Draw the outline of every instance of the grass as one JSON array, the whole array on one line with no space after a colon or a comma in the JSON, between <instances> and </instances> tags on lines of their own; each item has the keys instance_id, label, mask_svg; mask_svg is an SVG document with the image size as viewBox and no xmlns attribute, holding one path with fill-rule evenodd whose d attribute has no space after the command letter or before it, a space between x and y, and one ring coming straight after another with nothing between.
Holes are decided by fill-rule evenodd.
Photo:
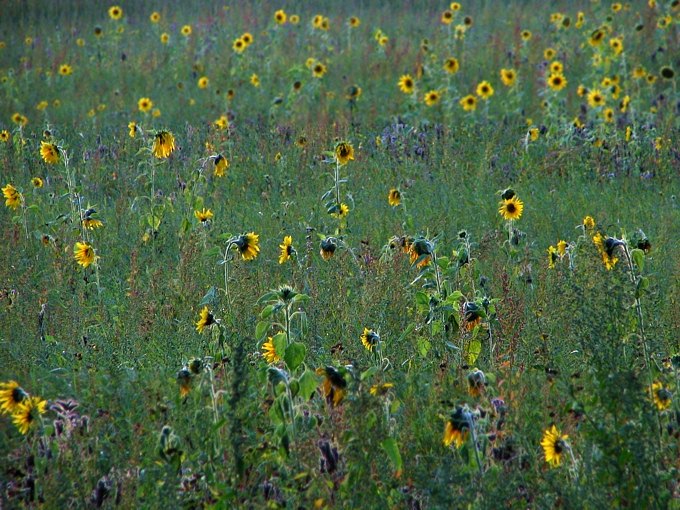
<instances>
[{"instance_id":1,"label":"grass","mask_svg":"<svg viewBox=\"0 0 680 510\"><path fill-rule=\"evenodd\" d=\"M8 1L5 16L15 22L0 29L0 132L0 175L8 204L0 212L0 382L16 381L26 393L48 401L44 415L30 410L19 394L0 391L0 403L24 404L0 416L1 502L10 507L232 507L349 508L624 507L665 508L677 506L678 370L678 182L676 78L663 79L661 69L676 66L678 9L670 2L632 4L615 13L610 3L563 3L508 2L501 17L494 2L464 5L450 29L439 21L446 4L318 3L315 10L260 2L214 6L166 1L156 25L148 20L154 6L122 3L122 20L109 19L107 6ZM346 218L333 217L335 148L340 140L352 144L355 158L340 168L340 201L350 208ZM545 48L554 47L569 85L554 92L546 86ZM502 191L510 187L525 204L521 219L506 222L498 212ZM473 112L463 112L458 100L488 79L496 93ZM159 130L173 133L176 146L170 158L154 158L151 147ZM559 458L552 466L540 442L553 424L567 437L554 443ZM245 261L237 246L250 231L259 235L259 256ZM97 257L85 269L74 261L74 244L90 243ZM593 239L597 231L605 235L616 265L608 271ZM576 91L578 86L602 89L607 105L594 108ZM40 157L41 140L59 146L60 161L50 165ZM255 40L241 55L232 50L232 42L248 30ZM404 95L396 85L403 73L413 76L418 92ZM293 236L292 260L278 264L283 236ZM279 7L302 20L277 27L272 16ZM509 66L517 70L517 85L505 88L498 73ZM568 247L550 268L548 249L562 239ZM441 62L452 55L460 61L460 72L447 76ZM381 338L370 351L359 340L367 327ZM90 231L81 226L89 208L104 226ZM310 56L328 67L318 79L304 63ZM22 412L33 418L26 435L12 424ZM441 102L428 108L422 98L429 89L441 91ZM331 237L338 246L331 257L321 257L321 242ZM588 37L606 25L604 46L589 46ZM328 32L310 26L317 12L329 17ZM150 98L160 115L138 111L139 98ZM230 161L224 177L214 175L217 154ZM201 334L196 326L204 306L213 318ZM266 360L261 346L270 338L279 360ZM393 187L401 190L401 205L392 208L386 198ZM467 16L474 21L461 38L455 27ZM206 207L215 215L203 225L194 215ZM444 446L446 423L461 439ZM607 44L617 36L624 44L619 56ZM346 98L353 85L362 88L358 100ZM582 226L588 214L598 223L593 231ZM604 121L604 108L614 108L615 122ZM375 39L378 29L390 39L383 47ZM346 25L350 15L362 20L355 30ZM11 122L14 113L28 117L26 125ZM72 66L72 75L58 75L63 63ZM532 30L532 40L522 44L523 29ZM184 24L192 25L191 37L179 34ZM214 125L224 115L229 128ZM641 65L646 77L632 78ZM140 126L130 137L128 122Z\"/></svg>"}]
</instances>

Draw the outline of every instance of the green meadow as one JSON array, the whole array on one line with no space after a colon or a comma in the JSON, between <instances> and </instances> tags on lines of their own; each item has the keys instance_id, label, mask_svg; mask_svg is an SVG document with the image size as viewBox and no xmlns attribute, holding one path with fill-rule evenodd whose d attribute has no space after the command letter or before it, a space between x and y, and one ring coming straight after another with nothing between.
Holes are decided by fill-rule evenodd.
<instances>
[{"instance_id":1,"label":"green meadow","mask_svg":"<svg viewBox=\"0 0 680 510\"><path fill-rule=\"evenodd\" d=\"M680 203L679 1L665 1L347 2L65 2L7 0L0 15L0 508L663 508L680 508Z\"/></svg>"}]
</instances>

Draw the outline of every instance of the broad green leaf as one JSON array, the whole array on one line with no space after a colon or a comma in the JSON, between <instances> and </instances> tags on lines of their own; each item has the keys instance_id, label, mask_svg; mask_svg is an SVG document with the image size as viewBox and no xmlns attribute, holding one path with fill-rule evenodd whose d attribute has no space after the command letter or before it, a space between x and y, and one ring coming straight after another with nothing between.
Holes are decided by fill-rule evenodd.
<instances>
[{"instance_id":1,"label":"broad green leaf","mask_svg":"<svg viewBox=\"0 0 680 510\"><path fill-rule=\"evenodd\" d=\"M395 476L400 477L403 467L403 461L399 450L398 445L395 439L390 437L381 442L381 446L386 453L390 460L394 468Z\"/></svg>"},{"instance_id":2,"label":"broad green leaf","mask_svg":"<svg viewBox=\"0 0 680 510\"><path fill-rule=\"evenodd\" d=\"M300 398L306 401L310 399L315 393L319 383L319 379L315 373L307 369L299 378L299 392Z\"/></svg>"},{"instance_id":3,"label":"broad green leaf","mask_svg":"<svg viewBox=\"0 0 680 510\"><path fill-rule=\"evenodd\" d=\"M468 347L466 356L468 365L473 365L476 361L481 352L482 346L480 340L474 340L470 342Z\"/></svg>"},{"instance_id":4,"label":"broad green leaf","mask_svg":"<svg viewBox=\"0 0 680 510\"><path fill-rule=\"evenodd\" d=\"M306 353L306 347L303 343L297 342L293 342L286 348L285 352L284 359L290 371L294 371L304 360Z\"/></svg>"}]
</instances>

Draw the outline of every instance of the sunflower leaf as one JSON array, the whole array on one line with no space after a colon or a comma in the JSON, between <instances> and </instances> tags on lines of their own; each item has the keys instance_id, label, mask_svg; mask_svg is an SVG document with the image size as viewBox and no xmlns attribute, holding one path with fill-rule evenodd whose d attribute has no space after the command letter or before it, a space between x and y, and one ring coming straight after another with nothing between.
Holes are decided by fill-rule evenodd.
<instances>
[{"instance_id":1,"label":"sunflower leaf","mask_svg":"<svg viewBox=\"0 0 680 510\"><path fill-rule=\"evenodd\" d=\"M298 368L304 360L306 353L306 347L303 343L297 342L292 342L286 349L284 357L286 364L291 372Z\"/></svg>"},{"instance_id":2,"label":"sunflower leaf","mask_svg":"<svg viewBox=\"0 0 680 510\"><path fill-rule=\"evenodd\" d=\"M394 468L396 477L399 477L403 468L403 461L399 449L398 445L395 439L390 437L381 442L381 446L387 455L391 462Z\"/></svg>"}]
</instances>

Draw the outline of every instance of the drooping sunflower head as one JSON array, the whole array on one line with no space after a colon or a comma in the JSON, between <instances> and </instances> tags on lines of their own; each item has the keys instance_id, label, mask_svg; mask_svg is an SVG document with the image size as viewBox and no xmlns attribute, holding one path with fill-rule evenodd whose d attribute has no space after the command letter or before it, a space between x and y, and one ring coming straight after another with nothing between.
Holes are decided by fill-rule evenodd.
<instances>
[{"instance_id":1,"label":"drooping sunflower head","mask_svg":"<svg viewBox=\"0 0 680 510\"><path fill-rule=\"evenodd\" d=\"M19 405L30 396L28 394L16 381L11 380L11 381L0 383L0 414L12 414L17 410Z\"/></svg>"},{"instance_id":2,"label":"drooping sunflower head","mask_svg":"<svg viewBox=\"0 0 680 510\"><path fill-rule=\"evenodd\" d=\"M279 260L279 264L282 264L289 260L295 251L292 245L292 236L285 236L283 240L282 244L279 245L280 251Z\"/></svg>"},{"instance_id":3,"label":"drooping sunflower head","mask_svg":"<svg viewBox=\"0 0 680 510\"><path fill-rule=\"evenodd\" d=\"M346 98L351 101L355 101L361 96L362 92L362 88L355 84L354 85L350 85L347 89L346 94Z\"/></svg>"},{"instance_id":4,"label":"drooping sunflower head","mask_svg":"<svg viewBox=\"0 0 680 510\"><path fill-rule=\"evenodd\" d=\"M671 406L672 400L672 394L668 389L664 387L663 383L656 381L651 385L651 390L653 401L655 405L659 411L663 411L667 409Z\"/></svg>"},{"instance_id":5,"label":"drooping sunflower head","mask_svg":"<svg viewBox=\"0 0 680 510\"><path fill-rule=\"evenodd\" d=\"M324 378L321 386L324 396L329 404L335 407L343 400L346 392L347 383L344 377L337 369L332 366L324 366L326 367L321 367L316 370L317 375L323 376Z\"/></svg>"},{"instance_id":6,"label":"drooping sunflower head","mask_svg":"<svg viewBox=\"0 0 680 510\"><path fill-rule=\"evenodd\" d=\"M559 258L557 250L554 246L550 245L547 251L548 255L548 262L550 270L555 268L555 264L556 262Z\"/></svg>"},{"instance_id":7,"label":"drooping sunflower head","mask_svg":"<svg viewBox=\"0 0 680 510\"><path fill-rule=\"evenodd\" d=\"M558 467L561 463L561 458L564 451L568 448L568 444L566 443L567 435L562 435L554 424L550 429L545 430L541 441L541 445L543 449L546 461L553 467Z\"/></svg>"},{"instance_id":8,"label":"drooping sunflower head","mask_svg":"<svg viewBox=\"0 0 680 510\"><path fill-rule=\"evenodd\" d=\"M380 342L380 338L379 334L372 330L368 328L364 328L364 330L360 337L361 341L363 345L367 350L372 352L373 348Z\"/></svg>"},{"instance_id":9,"label":"drooping sunflower head","mask_svg":"<svg viewBox=\"0 0 680 510\"><path fill-rule=\"evenodd\" d=\"M94 248L90 245L86 243L76 242L74 246L74 256L75 260L78 264L84 268L86 268L90 265L95 261L95 255Z\"/></svg>"},{"instance_id":10,"label":"drooping sunflower head","mask_svg":"<svg viewBox=\"0 0 680 510\"><path fill-rule=\"evenodd\" d=\"M471 396L475 397L479 397L484 391L486 386L486 377L484 373L475 367L467 376L468 388L468 392Z\"/></svg>"},{"instance_id":11,"label":"drooping sunflower head","mask_svg":"<svg viewBox=\"0 0 680 510\"><path fill-rule=\"evenodd\" d=\"M341 165L345 165L350 161L354 161L354 148L349 142L341 141L336 144L334 152L337 163Z\"/></svg>"},{"instance_id":12,"label":"drooping sunflower head","mask_svg":"<svg viewBox=\"0 0 680 510\"><path fill-rule=\"evenodd\" d=\"M382 396L387 395L390 389L394 387L394 383L384 383L371 386L369 390L369 394L376 396Z\"/></svg>"},{"instance_id":13,"label":"drooping sunflower head","mask_svg":"<svg viewBox=\"0 0 680 510\"><path fill-rule=\"evenodd\" d=\"M524 206L523 202L514 194L510 199L504 199L501 203L500 201L499 213L506 221L510 221L517 220L521 218Z\"/></svg>"},{"instance_id":14,"label":"drooping sunflower head","mask_svg":"<svg viewBox=\"0 0 680 510\"><path fill-rule=\"evenodd\" d=\"M196 323L196 329L199 334L202 333L205 328L211 326L217 322L214 316L209 310L207 306L204 306L199 313L199 319Z\"/></svg>"},{"instance_id":15,"label":"drooping sunflower head","mask_svg":"<svg viewBox=\"0 0 680 510\"><path fill-rule=\"evenodd\" d=\"M191 390L192 374L188 368L189 367L184 367L178 371L176 378L179 386L180 394L182 398L186 397L190 392Z\"/></svg>"},{"instance_id":16,"label":"drooping sunflower head","mask_svg":"<svg viewBox=\"0 0 680 510\"><path fill-rule=\"evenodd\" d=\"M175 139L172 133L168 131L158 131L154 137L154 142L152 152L155 157L159 159L166 159L172 154L175 149Z\"/></svg>"},{"instance_id":17,"label":"drooping sunflower head","mask_svg":"<svg viewBox=\"0 0 680 510\"><path fill-rule=\"evenodd\" d=\"M60 151L59 147L55 144L51 142L41 141L40 153L42 158L46 163L51 165L59 162L60 158Z\"/></svg>"},{"instance_id":18,"label":"drooping sunflower head","mask_svg":"<svg viewBox=\"0 0 680 510\"><path fill-rule=\"evenodd\" d=\"M226 157L218 153L213 160L214 168L214 175L217 177L224 177L225 173L229 166L229 162Z\"/></svg>"},{"instance_id":19,"label":"drooping sunflower head","mask_svg":"<svg viewBox=\"0 0 680 510\"><path fill-rule=\"evenodd\" d=\"M327 237L321 241L320 246L320 254L323 259L327 261L332 258L337 248L337 240L333 237Z\"/></svg>"},{"instance_id":20,"label":"drooping sunflower head","mask_svg":"<svg viewBox=\"0 0 680 510\"><path fill-rule=\"evenodd\" d=\"M14 209L18 208L21 204L22 199L22 195L12 184L8 183L5 187L2 188L3 195L6 200L5 205L9 208Z\"/></svg>"},{"instance_id":21,"label":"drooping sunflower head","mask_svg":"<svg viewBox=\"0 0 680 510\"><path fill-rule=\"evenodd\" d=\"M33 426L38 422L40 415L46 412L47 401L35 396L29 396L22 401L15 410L12 415L13 422L18 429L22 434L26 435Z\"/></svg>"},{"instance_id":22,"label":"drooping sunflower head","mask_svg":"<svg viewBox=\"0 0 680 510\"><path fill-rule=\"evenodd\" d=\"M463 305L462 312L463 310L463 316L466 329L469 331L473 330L476 326L480 324L482 319L482 311L480 307L477 303L470 301L466 301Z\"/></svg>"},{"instance_id":23,"label":"drooping sunflower head","mask_svg":"<svg viewBox=\"0 0 680 510\"><path fill-rule=\"evenodd\" d=\"M592 231L595 227L596 223L593 217L589 216L585 216L583 220L583 225L588 231Z\"/></svg>"},{"instance_id":24,"label":"drooping sunflower head","mask_svg":"<svg viewBox=\"0 0 680 510\"><path fill-rule=\"evenodd\" d=\"M450 415L446 423L445 428L443 442L445 446L450 446L451 444L455 444L456 448L461 448L466 442L469 432L472 419L470 412L464 406L458 406Z\"/></svg>"},{"instance_id":25,"label":"drooping sunflower head","mask_svg":"<svg viewBox=\"0 0 680 510\"><path fill-rule=\"evenodd\" d=\"M252 232L240 235L234 242L234 244L241 255L243 260L249 261L255 259L258 255L260 251L259 242L259 235Z\"/></svg>"},{"instance_id":26,"label":"drooping sunflower head","mask_svg":"<svg viewBox=\"0 0 680 510\"><path fill-rule=\"evenodd\" d=\"M393 188L389 190L388 197L388 202L390 206L395 207L399 206L401 202L401 194L400 190L396 188Z\"/></svg>"}]
</instances>

